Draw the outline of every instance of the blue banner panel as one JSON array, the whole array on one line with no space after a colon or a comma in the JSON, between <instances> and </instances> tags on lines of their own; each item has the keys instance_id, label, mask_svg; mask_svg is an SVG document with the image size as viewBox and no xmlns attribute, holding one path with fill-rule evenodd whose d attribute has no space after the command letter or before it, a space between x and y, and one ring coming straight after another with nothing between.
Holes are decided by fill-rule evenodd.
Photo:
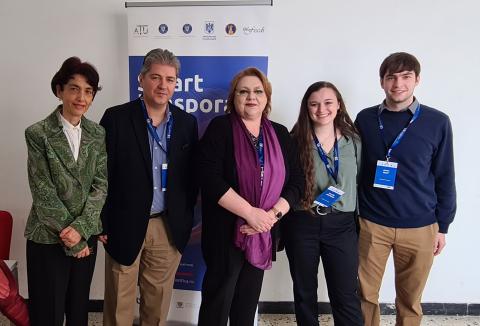
<instances>
[{"instance_id":1,"label":"blue banner panel","mask_svg":"<svg viewBox=\"0 0 480 326\"><path fill-rule=\"evenodd\" d=\"M267 74L268 66L268 57L263 56L178 56L181 63L180 75L177 81L176 89L172 99L173 103L187 112L192 114L197 118L200 136L202 135L210 120L217 115L224 114L231 79L240 71L248 67L255 67ZM195 208L194 225L189 243L183 254L181 262L176 275L174 288L184 290L195 290L200 291L205 269L201 251L201 204L199 199ZM142 91L138 83L138 78L143 62L143 56L129 56L130 100L140 97Z\"/></svg>"}]
</instances>

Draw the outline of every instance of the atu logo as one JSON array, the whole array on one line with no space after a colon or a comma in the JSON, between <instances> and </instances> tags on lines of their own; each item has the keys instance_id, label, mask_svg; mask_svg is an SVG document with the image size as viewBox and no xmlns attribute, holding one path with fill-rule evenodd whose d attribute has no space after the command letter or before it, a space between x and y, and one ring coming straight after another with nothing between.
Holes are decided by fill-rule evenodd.
<instances>
[{"instance_id":1,"label":"atu logo","mask_svg":"<svg viewBox=\"0 0 480 326\"><path fill-rule=\"evenodd\" d=\"M149 31L148 29L148 25L136 25L135 29L134 30L134 35L139 36L143 36L147 35Z\"/></svg>"}]
</instances>

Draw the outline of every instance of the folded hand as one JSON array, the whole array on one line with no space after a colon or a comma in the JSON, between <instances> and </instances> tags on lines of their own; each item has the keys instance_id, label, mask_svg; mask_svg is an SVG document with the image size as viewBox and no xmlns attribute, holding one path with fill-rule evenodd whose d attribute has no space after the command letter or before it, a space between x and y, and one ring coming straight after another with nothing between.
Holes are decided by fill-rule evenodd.
<instances>
[{"instance_id":1,"label":"folded hand","mask_svg":"<svg viewBox=\"0 0 480 326\"><path fill-rule=\"evenodd\" d=\"M258 208L252 207L252 209L247 220L248 225L257 232L265 232L270 230L273 226L277 220L273 214L269 213L262 209Z\"/></svg>"},{"instance_id":2,"label":"folded hand","mask_svg":"<svg viewBox=\"0 0 480 326\"><path fill-rule=\"evenodd\" d=\"M81 238L81 235L72 227L68 226L60 232L60 239L62 240L66 247L71 248L80 242Z\"/></svg>"},{"instance_id":3,"label":"folded hand","mask_svg":"<svg viewBox=\"0 0 480 326\"><path fill-rule=\"evenodd\" d=\"M77 253L75 254L74 255L75 258L82 258L86 257L90 255L90 250L88 246L86 246L86 247Z\"/></svg>"}]
</instances>

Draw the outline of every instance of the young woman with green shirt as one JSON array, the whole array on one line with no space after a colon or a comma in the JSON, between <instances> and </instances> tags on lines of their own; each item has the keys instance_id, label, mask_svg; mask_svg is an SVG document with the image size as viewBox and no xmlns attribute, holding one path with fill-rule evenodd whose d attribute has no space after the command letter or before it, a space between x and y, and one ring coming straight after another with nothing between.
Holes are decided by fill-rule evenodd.
<instances>
[{"instance_id":1,"label":"young woman with green shirt","mask_svg":"<svg viewBox=\"0 0 480 326\"><path fill-rule=\"evenodd\" d=\"M360 141L355 128L347 112L342 96L334 85L328 82L316 82L308 88L302 100L298 119L292 131L293 138L298 144L301 164L306 176L304 194L300 205L286 217L282 224L286 250L293 282L296 318L298 325L319 325L317 295L318 281L317 277L320 257L322 261L335 325L363 325L360 303L357 291L357 279L358 259L356 221L357 175L360 158Z\"/></svg>"}]
</instances>

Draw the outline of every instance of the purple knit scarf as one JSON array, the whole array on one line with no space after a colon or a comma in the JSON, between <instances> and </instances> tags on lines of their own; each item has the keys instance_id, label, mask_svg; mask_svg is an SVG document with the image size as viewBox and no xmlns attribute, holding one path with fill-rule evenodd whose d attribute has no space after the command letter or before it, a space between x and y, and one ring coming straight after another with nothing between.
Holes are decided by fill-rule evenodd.
<instances>
[{"instance_id":1,"label":"purple knit scarf","mask_svg":"<svg viewBox=\"0 0 480 326\"><path fill-rule=\"evenodd\" d=\"M264 150L264 174L263 187L261 186L260 175L260 164L257 152L244 123L236 113L232 111L230 118L232 124L233 136L234 155L239 186L239 194L253 206L261 209L268 210L278 201L282 190L285 178L285 166L282 151L278 139L271 123L267 118L262 117L261 124L263 134ZM240 226L246 223L245 219L237 218L234 241L236 246L245 252L245 256L248 262L254 266L263 270L270 269L272 265L272 240L270 231L248 236L240 232Z\"/></svg>"}]
</instances>

